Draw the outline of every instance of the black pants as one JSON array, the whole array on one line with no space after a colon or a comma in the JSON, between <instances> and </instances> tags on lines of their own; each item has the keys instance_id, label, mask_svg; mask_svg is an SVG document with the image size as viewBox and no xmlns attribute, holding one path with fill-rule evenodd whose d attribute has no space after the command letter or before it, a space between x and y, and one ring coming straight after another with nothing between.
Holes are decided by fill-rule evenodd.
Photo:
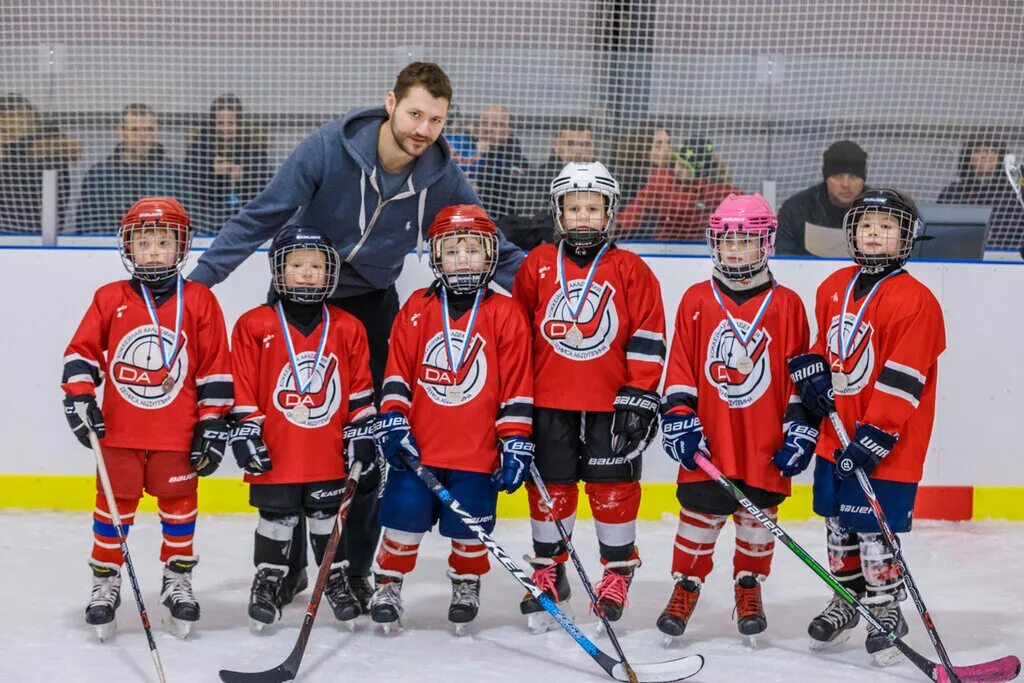
<instances>
[{"instance_id":1,"label":"black pants","mask_svg":"<svg viewBox=\"0 0 1024 683\"><path fill-rule=\"evenodd\" d=\"M380 290L357 296L329 299L328 303L338 307L353 315L363 323L367 334L370 357L370 366L376 404L380 406L381 392L387 358L390 332L399 309L398 293L393 286L385 290ZM355 494L347 518L338 558L350 562L346 572L350 576L366 576L370 574L381 530L378 518L380 490ZM300 516L300 521L295 530L291 546L290 573L294 574L307 566L306 526L304 517Z\"/></svg>"}]
</instances>

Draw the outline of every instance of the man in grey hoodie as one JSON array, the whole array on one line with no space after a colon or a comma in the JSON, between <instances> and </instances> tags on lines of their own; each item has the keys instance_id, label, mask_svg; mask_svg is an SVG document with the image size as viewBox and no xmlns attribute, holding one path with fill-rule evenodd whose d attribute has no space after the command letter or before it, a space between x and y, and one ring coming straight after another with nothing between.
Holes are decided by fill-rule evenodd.
<instances>
[{"instance_id":1,"label":"man in grey hoodie","mask_svg":"<svg viewBox=\"0 0 1024 683\"><path fill-rule=\"evenodd\" d=\"M337 288L328 302L356 315L366 326L376 398L379 402L391 326L400 306L395 287L407 254L422 247L429 226L440 209L451 204L481 204L452 157L447 144L440 139L452 97L451 83L442 69L434 63L410 63L398 74L394 88L386 95L384 108L355 109L323 126L298 145L262 192L228 220L188 278L212 286L224 279L294 216L293 223L320 227L334 240L342 260ZM380 530L377 520L377 493L355 495L342 540L349 565L346 571L353 594L364 609L372 591L368 578ZM304 528L296 531L284 602L306 586ZM508 290L524 255L501 236L496 282Z\"/></svg>"}]
</instances>

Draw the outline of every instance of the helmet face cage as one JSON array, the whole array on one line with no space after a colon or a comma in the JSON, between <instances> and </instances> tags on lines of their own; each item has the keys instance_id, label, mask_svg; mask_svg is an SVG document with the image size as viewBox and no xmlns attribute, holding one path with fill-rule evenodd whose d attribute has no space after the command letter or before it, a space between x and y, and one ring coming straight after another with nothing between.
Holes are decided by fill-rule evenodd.
<instances>
[{"instance_id":1,"label":"helmet face cage","mask_svg":"<svg viewBox=\"0 0 1024 683\"><path fill-rule=\"evenodd\" d=\"M585 248L595 246L611 238L620 195L619 184L599 161L590 163L568 163L551 184L550 195L551 208L556 232L569 245L576 248ZM580 195L599 192L604 201L605 219L600 227L592 227L588 225L568 227L564 223L566 200L569 196L576 196L578 201L585 201Z\"/></svg>"},{"instance_id":2,"label":"helmet face cage","mask_svg":"<svg viewBox=\"0 0 1024 683\"><path fill-rule=\"evenodd\" d=\"M290 241L283 245L272 249L270 256L274 291L283 299L291 302L303 304L314 304L323 302L336 288L339 272L339 254L333 247L321 241L313 241L306 243L299 241ZM324 258L313 261L313 265L323 264L323 277L321 283L308 282L300 284L291 284L287 282L289 274L285 271L290 261L300 260L309 257L299 252L308 252L312 254L322 254ZM307 266L300 269L304 278L308 280L314 280L315 268L311 268L307 261ZM296 254L290 259L291 254Z\"/></svg>"},{"instance_id":3,"label":"helmet face cage","mask_svg":"<svg viewBox=\"0 0 1024 683\"><path fill-rule=\"evenodd\" d=\"M848 251L853 261L867 274L878 273L892 266L902 266L908 260L920 227L920 220L915 206L901 195L891 190L868 191L857 199L844 217L844 229L846 233Z\"/></svg>"},{"instance_id":4,"label":"helmet face cage","mask_svg":"<svg viewBox=\"0 0 1024 683\"><path fill-rule=\"evenodd\" d=\"M120 227L117 236L119 250L124 267L131 276L142 282L153 283L159 282L180 273L188 257L193 232L189 226L178 223L158 220L123 223ZM174 253L170 263L145 262L166 248L160 244L168 238L168 232L173 240Z\"/></svg>"},{"instance_id":5,"label":"helmet face cage","mask_svg":"<svg viewBox=\"0 0 1024 683\"><path fill-rule=\"evenodd\" d=\"M498 238L494 232L481 230L470 227L452 227L430 237L430 265L435 275L450 292L457 294L471 294L487 286L496 271L498 250Z\"/></svg>"}]
</instances>

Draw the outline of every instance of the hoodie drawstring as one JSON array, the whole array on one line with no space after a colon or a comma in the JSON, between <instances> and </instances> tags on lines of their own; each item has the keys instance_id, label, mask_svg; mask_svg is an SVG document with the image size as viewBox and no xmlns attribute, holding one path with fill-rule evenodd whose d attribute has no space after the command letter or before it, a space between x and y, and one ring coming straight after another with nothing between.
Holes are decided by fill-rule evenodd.
<instances>
[{"instance_id":1,"label":"hoodie drawstring","mask_svg":"<svg viewBox=\"0 0 1024 683\"><path fill-rule=\"evenodd\" d=\"M423 235L424 231L423 221L425 212L425 207L427 195L427 186L420 191L419 196L417 222L417 235L418 233L416 253L418 261L422 261L424 249L424 239ZM410 188L411 186L411 177L410 179Z\"/></svg>"}]
</instances>

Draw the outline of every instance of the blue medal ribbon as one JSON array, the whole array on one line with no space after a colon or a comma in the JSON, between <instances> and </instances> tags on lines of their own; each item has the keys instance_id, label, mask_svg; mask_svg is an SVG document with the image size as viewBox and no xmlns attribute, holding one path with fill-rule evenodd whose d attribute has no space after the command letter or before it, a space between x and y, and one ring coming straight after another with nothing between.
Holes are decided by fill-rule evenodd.
<instances>
[{"instance_id":1,"label":"blue medal ribbon","mask_svg":"<svg viewBox=\"0 0 1024 683\"><path fill-rule=\"evenodd\" d=\"M169 357L164 346L162 331L157 315L154 300L146 284L139 281L140 289L150 317L156 330L164 368L169 372L178 352L183 311L183 279L179 274L176 285L176 306L174 334L171 346L171 352Z\"/></svg>"},{"instance_id":2,"label":"blue medal ribbon","mask_svg":"<svg viewBox=\"0 0 1024 683\"><path fill-rule=\"evenodd\" d=\"M855 317L851 335L844 344L843 333L848 306L851 293L859 276L860 272L854 274L845 291L837 333L838 337L838 353L840 365L850 357L852 347L863 318L870 302L882 283L890 277L903 271L898 270L885 276L872 287Z\"/></svg>"},{"instance_id":3,"label":"blue medal ribbon","mask_svg":"<svg viewBox=\"0 0 1024 683\"><path fill-rule=\"evenodd\" d=\"M723 299L715 283L713 277L710 282L713 294L720 308L725 315L730 326L735 336L742 346L745 353L747 345L754 335L773 297L777 282L773 280L772 287L767 292L746 335L742 334L735 320L726 307Z\"/></svg>"},{"instance_id":4,"label":"blue medal ribbon","mask_svg":"<svg viewBox=\"0 0 1024 683\"><path fill-rule=\"evenodd\" d=\"M457 362L454 359L449 313L447 290L442 286L441 296L443 311L443 333L449 369L453 374L453 387L457 382L458 373L461 368L472 337L472 332L485 288L478 289L472 307L469 321L466 329L463 344Z\"/></svg>"},{"instance_id":5,"label":"blue medal ribbon","mask_svg":"<svg viewBox=\"0 0 1024 683\"><path fill-rule=\"evenodd\" d=\"M564 241L560 241L558 247L557 262L556 266L557 277L568 311L573 323L577 321L583 305L588 298L591 286L601 259L610 246L609 242L605 243L596 256L588 271L585 281L574 308L570 302L568 287L564 271Z\"/></svg>"},{"instance_id":6,"label":"blue medal ribbon","mask_svg":"<svg viewBox=\"0 0 1024 683\"><path fill-rule=\"evenodd\" d=\"M293 381L296 391L301 395L305 395L308 391L322 358L326 343L330 321L329 311L325 303L322 307L322 323L323 327L321 336L311 369L305 383L301 382L294 348L285 318L282 304L279 299L276 306L280 324L286 344L287 351L293 372Z\"/></svg>"}]
</instances>

